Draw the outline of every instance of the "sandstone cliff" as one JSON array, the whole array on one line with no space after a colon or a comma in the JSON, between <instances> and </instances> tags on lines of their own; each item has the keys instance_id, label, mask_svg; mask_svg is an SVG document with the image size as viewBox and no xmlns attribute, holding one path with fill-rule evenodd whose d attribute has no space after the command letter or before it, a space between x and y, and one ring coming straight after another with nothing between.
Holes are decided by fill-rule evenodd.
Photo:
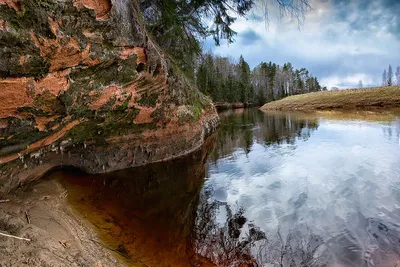
<instances>
[{"instance_id":1,"label":"sandstone cliff","mask_svg":"<svg viewBox=\"0 0 400 267\"><path fill-rule=\"evenodd\" d=\"M146 32L138 9L134 0L0 0L0 193L4 193L22 183L38 177L53 167L67 165L78 167L90 173L107 172L163 160L183 155L198 148L208 134L214 130L218 123L218 117L211 101L196 90L191 85Z\"/></svg>"}]
</instances>

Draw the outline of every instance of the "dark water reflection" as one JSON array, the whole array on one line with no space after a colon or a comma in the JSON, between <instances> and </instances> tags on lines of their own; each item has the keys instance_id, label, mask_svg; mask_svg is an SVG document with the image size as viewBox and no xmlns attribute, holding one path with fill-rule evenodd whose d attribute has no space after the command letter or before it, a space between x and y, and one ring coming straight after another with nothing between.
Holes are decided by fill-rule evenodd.
<instances>
[{"instance_id":1,"label":"dark water reflection","mask_svg":"<svg viewBox=\"0 0 400 267\"><path fill-rule=\"evenodd\" d=\"M133 266L393 266L400 265L400 155L400 120L392 114L348 113L303 114L267 113L249 109L221 113L221 126L217 136L211 137L203 149L186 158L99 176L80 175L63 172L54 173L68 188L70 202L97 227L103 242L126 257Z\"/></svg>"},{"instance_id":2,"label":"dark water reflection","mask_svg":"<svg viewBox=\"0 0 400 267\"><path fill-rule=\"evenodd\" d=\"M302 116L294 114L270 113L265 113L252 109L240 109L236 110L230 110L219 114L222 119L217 141L217 147L214 151L211 157L214 162L231 154L238 149L242 149L247 153L251 152L251 149L254 143L269 145L277 145L285 143L294 144L296 138L300 138L305 140L310 137L311 132L318 128L318 121L316 117L312 116L307 119L302 119Z\"/></svg>"},{"instance_id":3,"label":"dark water reflection","mask_svg":"<svg viewBox=\"0 0 400 267\"><path fill-rule=\"evenodd\" d=\"M194 246L194 231L200 192L204 183L205 169L207 151L212 149L215 142L215 136L209 138L204 148L187 157L169 162L152 164L147 166L125 170L103 175L91 175L68 172L58 172L51 175L57 179L67 187L69 202L97 228L102 243L111 249L117 252L119 257L133 266L193 266L197 264L203 265L209 261L197 256Z\"/></svg>"}]
</instances>

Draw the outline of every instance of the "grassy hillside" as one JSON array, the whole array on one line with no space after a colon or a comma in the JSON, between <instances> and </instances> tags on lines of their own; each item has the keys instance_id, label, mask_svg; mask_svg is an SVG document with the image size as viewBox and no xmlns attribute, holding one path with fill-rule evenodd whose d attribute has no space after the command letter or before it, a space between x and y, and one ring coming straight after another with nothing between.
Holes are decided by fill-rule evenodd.
<instances>
[{"instance_id":1,"label":"grassy hillside","mask_svg":"<svg viewBox=\"0 0 400 267\"><path fill-rule=\"evenodd\" d=\"M347 110L354 109L388 108L400 107L400 86L393 86L391 87L381 87L361 89L354 89L335 91L330 91L311 93L299 95L291 96L278 101L274 101L266 104L260 109L269 110L320 110L343 109Z\"/></svg>"}]
</instances>

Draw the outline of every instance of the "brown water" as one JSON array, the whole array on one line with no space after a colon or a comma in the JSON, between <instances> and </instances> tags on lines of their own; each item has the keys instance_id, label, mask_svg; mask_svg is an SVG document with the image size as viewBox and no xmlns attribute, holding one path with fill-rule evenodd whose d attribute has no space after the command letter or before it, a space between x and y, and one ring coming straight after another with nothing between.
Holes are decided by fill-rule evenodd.
<instances>
[{"instance_id":1,"label":"brown water","mask_svg":"<svg viewBox=\"0 0 400 267\"><path fill-rule=\"evenodd\" d=\"M196 212L199 201L200 191L204 183L206 158L207 153L215 141L215 136L209 138L206 145L200 150L187 157L168 162L155 164L102 175L89 175L82 173L61 171L50 175L63 183L68 191L68 198L71 204L97 228L103 244L116 251L119 258L133 266L192 266L197 263L206 264L207 260L197 256L193 245L194 239L193 229L195 228Z\"/></svg>"},{"instance_id":2,"label":"brown water","mask_svg":"<svg viewBox=\"0 0 400 267\"><path fill-rule=\"evenodd\" d=\"M201 150L183 159L102 175L88 175L69 172L58 172L51 175L64 183L68 190L70 203L84 216L97 227L102 242L119 253L120 257L134 266L381 266L395 266L400 258L400 118L392 113L379 114L366 112L358 113L323 113L311 114L289 113L264 113L254 109L221 112L221 126L217 136L208 140L208 145Z\"/></svg>"}]
</instances>

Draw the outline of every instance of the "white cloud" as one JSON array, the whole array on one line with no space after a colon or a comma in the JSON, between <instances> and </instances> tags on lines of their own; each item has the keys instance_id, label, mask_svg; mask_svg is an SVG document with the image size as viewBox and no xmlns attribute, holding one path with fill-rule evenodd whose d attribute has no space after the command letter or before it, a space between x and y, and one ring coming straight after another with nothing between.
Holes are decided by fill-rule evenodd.
<instances>
[{"instance_id":1,"label":"white cloud","mask_svg":"<svg viewBox=\"0 0 400 267\"><path fill-rule=\"evenodd\" d=\"M320 80L321 83L328 87L329 90L332 87L337 87L341 89L351 88L357 86L360 80L361 80L364 86L372 85L375 83L372 77L366 74L362 73L357 73L346 76L336 76L338 75L333 76L325 77Z\"/></svg>"}]
</instances>

